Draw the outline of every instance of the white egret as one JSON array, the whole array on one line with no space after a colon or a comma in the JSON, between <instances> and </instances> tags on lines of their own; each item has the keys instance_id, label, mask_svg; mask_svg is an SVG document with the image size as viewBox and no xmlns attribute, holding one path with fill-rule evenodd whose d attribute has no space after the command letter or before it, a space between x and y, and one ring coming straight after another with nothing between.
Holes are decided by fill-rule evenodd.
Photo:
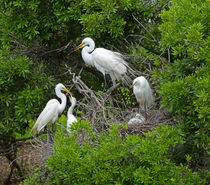
<instances>
[{"instance_id":1,"label":"white egret","mask_svg":"<svg viewBox=\"0 0 210 185\"><path fill-rule=\"evenodd\" d=\"M112 82L115 86L117 80L121 80L125 81L128 66L127 62L123 59L123 55L117 52L114 52L110 50L108 50L104 48L98 48L94 49L95 47L95 42L90 37L83 39L82 43L81 43L74 51L80 50L78 49L83 48L82 51L82 57L84 61L87 65L95 67L95 68L103 74L104 78L105 88L106 86L106 80L105 75L108 74L110 75Z\"/></svg>"},{"instance_id":2,"label":"white egret","mask_svg":"<svg viewBox=\"0 0 210 185\"><path fill-rule=\"evenodd\" d=\"M132 85L134 94L137 100L137 101L142 109L144 108L145 112L146 120L147 118L146 109L151 106L153 102L153 98L152 91L150 87L149 82L145 79L146 78L142 76L135 78Z\"/></svg>"},{"instance_id":3,"label":"white egret","mask_svg":"<svg viewBox=\"0 0 210 185\"><path fill-rule=\"evenodd\" d=\"M53 99L49 100L44 109L39 116L33 128L32 127L32 131L35 130L37 130L39 133L49 122L48 132L48 136L51 142L52 140L52 139L50 135L50 123L54 123L56 120L59 114L63 112L66 106L66 102L67 100L65 94L64 94L60 91L65 90L69 95L70 93L65 87L63 84L60 83L56 85L55 90L57 97L59 97L61 100L61 104L57 99Z\"/></svg>"},{"instance_id":4,"label":"white egret","mask_svg":"<svg viewBox=\"0 0 210 185\"><path fill-rule=\"evenodd\" d=\"M139 113L137 114L136 115L133 119L132 117L128 122L129 126L131 124L139 124L144 122L145 120L145 118Z\"/></svg>"},{"instance_id":5,"label":"white egret","mask_svg":"<svg viewBox=\"0 0 210 185\"><path fill-rule=\"evenodd\" d=\"M71 104L71 105L68 110L67 115L67 132L71 133L70 132L70 128L72 124L72 123L77 122L78 122L77 119L73 114L73 110L76 104L76 98L71 95L69 97Z\"/></svg>"}]
</instances>

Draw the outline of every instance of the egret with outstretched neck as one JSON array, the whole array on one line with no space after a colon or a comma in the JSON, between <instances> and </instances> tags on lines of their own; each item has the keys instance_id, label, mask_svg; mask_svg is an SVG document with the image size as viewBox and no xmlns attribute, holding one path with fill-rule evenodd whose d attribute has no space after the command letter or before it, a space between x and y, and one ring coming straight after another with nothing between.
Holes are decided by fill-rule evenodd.
<instances>
[{"instance_id":1,"label":"egret with outstretched neck","mask_svg":"<svg viewBox=\"0 0 210 185\"><path fill-rule=\"evenodd\" d=\"M44 109L39 116L35 124L32 129L33 130L31 131L36 130L39 132L49 123L48 132L48 136L50 141L52 142L52 138L50 134L50 124L55 122L59 114L61 114L64 110L66 106L67 99L65 95L60 91L64 91L70 94L69 90L65 88L65 86L61 83L60 83L56 85L55 90L56 95L61 99L61 103L56 99L52 99L48 101Z\"/></svg>"},{"instance_id":2,"label":"egret with outstretched neck","mask_svg":"<svg viewBox=\"0 0 210 185\"><path fill-rule=\"evenodd\" d=\"M71 106L69 108L67 114L67 132L71 133L70 132L70 128L72 124L73 123L78 122L77 119L73 114L73 110L76 104L76 98L72 96L72 93L69 97L70 103L71 101Z\"/></svg>"}]
</instances>

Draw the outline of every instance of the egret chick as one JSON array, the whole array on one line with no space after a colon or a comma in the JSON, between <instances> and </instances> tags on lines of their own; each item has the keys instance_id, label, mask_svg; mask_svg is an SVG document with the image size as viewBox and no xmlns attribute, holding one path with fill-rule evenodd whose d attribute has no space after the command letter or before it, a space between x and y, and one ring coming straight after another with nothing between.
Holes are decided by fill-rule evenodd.
<instances>
[{"instance_id":1,"label":"egret chick","mask_svg":"<svg viewBox=\"0 0 210 185\"><path fill-rule=\"evenodd\" d=\"M71 95L70 94L69 99L71 103L71 105L68 110L67 115L67 132L71 133L70 132L70 128L72 124L72 123L77 122L78 122L77 119L73 114L73 110L76 104L76 98Z\"/></svg>"},{"instance_id":2,"label":"egret chick","mask_svg":"<svg viewBox=\"0 0 210 185\"><path fill-rule=\"evenodd\" d=\"M64 110L66 106L66 102L67 100L65 94L64 94L60 91L65 91L69 94L71 93L65 87L62 83L60 83L56 85L55 90L56 95L61 99L61 103L56 99L52 99L48 101L44 109L39 116L35 124L32 129L33 130L31 131L36 130L39 132L49 123L48 132L48 136L51 142L52 142L52 138L50 135L50 124L55 122L59 114L61 114Z\"/></svg>"},{"instance_id":3,"label":"egret chick","mask_svg":"<svg viewBox=\"0 0 210 185\"><path fill-rule=\"evenodd\" d=\"M95 67L95 68L103 74L104 78L104 86L106 87L107 85L105 75L108 74L110 75L113 85L117 84L116 83L116 80L125 80L127 70L128 66L127 62L123 59L123 55L117 52L114 52L110 50L108 50L104 48L98 48L94 49L95 47L95 42L90 38L88 37L84 39L83 40L82 42L74 51L80 50L78 49L83 48L82 51L82 57L84 61L87 65Z\"/></svg>"},{"instance_id":4,"label":"egret chick","mask_svg":"<svg viewBox=\"0 0 210 185\"><path fill-rule=\"evenodd\" d=\"M135 78L132 85L134 94L140 107L143 109L144 108L145 114L146 120L147 118L146 109L151 106L153 102L153 98L152 91L150 87L149 82L145 79L146 78L142 76Z\"/></svg>"},{"instance_id":5,"label":"egret chick","mask_svg":"<svg viewBox=\"0 0 210 185\"><path fill-rule=\"evenodd\" d=\"M128 124L139 124L145 122L145 118L139 113L138 115L137 113L135 117L130 119L128 122Z\"/></svg>"}]
</instances>

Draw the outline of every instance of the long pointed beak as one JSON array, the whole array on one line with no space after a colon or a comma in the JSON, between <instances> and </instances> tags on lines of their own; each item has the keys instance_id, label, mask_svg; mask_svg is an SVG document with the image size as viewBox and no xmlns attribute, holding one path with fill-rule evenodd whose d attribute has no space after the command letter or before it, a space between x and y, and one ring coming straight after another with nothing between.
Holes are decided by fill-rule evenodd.
<instances>
[{"instance_id":1,"label":"long pointed beak","mask_svg":"<svg viewBox=\"0 0 210 185\"><path fill-rule=\"evenodd\" d=\"M72 94L68 89L64 88L64 89L72 98Z\"/></svg>"},{"instance_id":2,"label":"long pointed beak","mask_svg":"<svg viewBox=\"0 0 210 185\"><path fill-rule=\"evenodd\" d=\"M72 98L71 94L69 97L68 95L70 101Z\"/></svg>"},{"instance_id":3,"label":"long pointed beak","mask_svg":"<svg viewBox=\"0 0 210 185\"><path fill-rule=\"evenodd\" d=\"M84 43L82 43L75 49L73 50L76 51L83 47Z\"/></svg>"},{"instance_id":4,"label":"long pointed beak","mask_svg":"<svg viewBox=\"0 0 210 185\"><path fill-rule=\"evenodd\" d=\"M135 81L130 88L134 88L133 87L136 83Z\"/></svg>"}]
</instances>

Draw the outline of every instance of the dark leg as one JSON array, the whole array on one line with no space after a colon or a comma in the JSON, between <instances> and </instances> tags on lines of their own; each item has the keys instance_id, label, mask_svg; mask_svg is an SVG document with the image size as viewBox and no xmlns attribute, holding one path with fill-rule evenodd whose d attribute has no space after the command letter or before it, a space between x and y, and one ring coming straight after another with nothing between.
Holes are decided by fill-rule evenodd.
<instances>
[{"instance_id":1,"label":"dark leg","mask_svg":"<svg viewBox=\"0 0 210 185\"><path fill-rule=\"evenodd\" d=\"M104 93L107 87L106 76L104 74L104 87L103 91Z\"/></svg>"},{"instance_id":2,"label":"dark leg","mask_svg":"<svg viewBox=\"0 0 210 185\"><path fill-rule=\"evenodd\" d=\"M48 143L53 143L53 139L52 139L50 131L50 127L51 123L49 123L48 129L47 142Z\"/></svg>"},{"instance_id":3,"label":"dark leg","mask_svg":"<svg viewBox=\"0 0 210 185\"><path fill-rule=\"evenodd\" d=\"M147 120L147 116L146 109L146 104L144 104L145 117L145 122Z\"/></svg>"}]
</instances>

